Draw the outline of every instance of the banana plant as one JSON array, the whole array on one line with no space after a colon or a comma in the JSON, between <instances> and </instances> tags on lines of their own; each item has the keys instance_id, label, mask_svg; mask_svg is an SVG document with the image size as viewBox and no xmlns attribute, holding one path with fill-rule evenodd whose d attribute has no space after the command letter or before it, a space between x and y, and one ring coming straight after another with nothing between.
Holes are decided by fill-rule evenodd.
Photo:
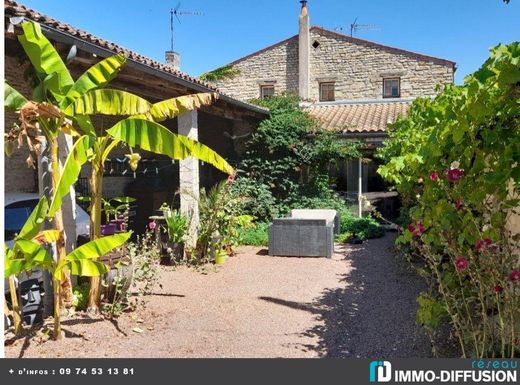
<instances>
[{"instance_id":1,"label":"banana plant","mask_svg":"<svg viewBox=\"0 0 520 385\"><path fill-rule=\"evenodd\" d=\"M6 154L10 155L17 141L19 148L25 141L29 148L28 165L34 167L33 155L40 155L43 142L47 142L49 147L51 175L51 191L56 192L60 175L58 139L60 133L77 134L73 126L73 122L87 131L91 127L84 123L85 118L81 116L73 117L68 117L61 113L68 105L88 91L96 88L103 87L116 76L125 60L122 55L117 55L104 60L93 66L75 81L73 79L58 53L42 32L39 24L32 22L23 22L22 26L23 32L18 38L34 68L35 74L39 84L34 88L31 101L5 82L5 108L10 111L16 111L19 115L20 124L15 125L6 135ZM63 216L61 210L61 202L57 202L53 214L48 216L54 220L54 227L59 233L63 235ZM63 260L66 254L63 236L56 242L57 260ZM66 277L63 287L67 288L62 298L66 304L72 297L70 278Z\"/></svg>"},{"instance_id":2,"label":"banana plant","mask_svg":"<svg viewBox=\"0 0 520 385\"><path fill-rule=\"evenodd\" d=\"M222 157L205 145L185 137L174 134L159 122L212 103L217 94L195 94L167 100L154 104L128 92L103 88L115 77L125 62L125 58L119 54L95 64L74 82L60 56L43 34L39 25L33 22L23 22L23 32L19 39L35 70L40 83L33 92L33 100L28 100L8 84L5 85L5 104L7 109L19 112L21 125L17 126L6 135L6 153L10 152L17 140L19 145L26 141L30 151L27 163L33 165L32 153L38 153L44 140L48 141L51 155L53 199L48 212L48 218L54 218L54 229L63 234L63 220L61 210L62 200L78 177L82 166L88 161L92 162L93 170L90 180L91 190L91 239L98 239L100 224L103 165L109 153L121 140L130 146L169 156L173 159L182 159L193 156L229 174L234 174L234 170ZM58 135L62 132L74 135L78 138L61 171L58 161ZM102 135L98 135L90 119L92 115L127 116ZM58 261L66 256L62 237L57 243ZM92 298L99 298L99 281L94 279ZM133 167L137 166L139 154L133 154L130 162Z\"/></svg>"},{"instance_id":3,"label":"banana plant","mask_svg":"<svg viewBox=\"0 0 520 385\"><path fill-rule=\"evenodd\" d=\"M54 335L56 339L61 338L60 305L60 293L59 289L64 275L68 271L75 275L89 277L102 275L108 271L108 266L96 260L101 256L118 247L122 246L130 237L132 233L122 233L89 242L77 248L67 255L60 261L55 260L48 250L48 246L59 241L61 234L56 230L48 230L40 231L42 225L45 220L49 206L46 197L42 197L37 205L14 240L13 249L5 246L4 277L9 279L13 318L15 325L15 332L18 333L21 329L21 316L17 298L14 277L24 271L30 271L34 269L41 269L49 271L53 278L53 286L55 306L54 311Z\"/></svg>"}]
</instances>

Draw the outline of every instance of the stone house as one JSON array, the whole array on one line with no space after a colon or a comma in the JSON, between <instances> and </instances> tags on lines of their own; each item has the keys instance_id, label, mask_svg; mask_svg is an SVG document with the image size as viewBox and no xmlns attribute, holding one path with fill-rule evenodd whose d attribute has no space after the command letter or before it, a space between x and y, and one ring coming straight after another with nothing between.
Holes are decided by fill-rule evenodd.
<instances>
[{"instance_id":1,"label":"stone house","mask_svg":"<svg viewBox=\"0 0 520 385\"><path fill-rule=\"evenodd\" d=\"M307 1L301 1L302 5L299 17L299 34L229 63L235 76L214 82L217 87L232 96L242 100L267 97L287 92L298 94L305 102L301 104L317 119L323 129L334 131L344 138L361 139L367 144L368 158L373 148L381 144L388 124L394 122L398 116L406 114L411 103L416 97L433 97L440 86L453 83L456 66L453 61L420 54L356 38L315 26L311 27ZM377 166L375 162L349 162L340 165L337 174L338 189L359 197L359 188L364 192L382 191L386 188L376 173Z\"/></svg>"},{"instance_id":2,"label":"stone house","mask_svg":"<svg viewBox=\"0 0 520 385\"><path fill-rule=\"evenodd\" d=\"M120 53L127 57L127 62L115 80L110 83L110 87L135 93L151 102L155 102L184 95L203 92L216 92L220 98L213 104L164 123L171 131L197 139L216 151L233 165L238 162L243 153L245 140L260 121L269 115L269 111L221 93L213 86L184 73L171 63L160 63L67 24L56 20L10 0L4 0L5 20L5 80L29 99L32 94L32 88L25 74L30 65L17 38L20 31L19 23L23 20L31 20L39 23L44 33L64 59L74 45L77 50L76 55L67 65L74 78L99 61L109 56ZM124 155L129 149L121 146L114 151L106 165L103 189L105 198L128 195L138 198L135 231L143 231L148 219L163 202L172 202L177 191L184 192L176 203L184 211L198 211L195 203L199 193L199 187L210 187L227 176L214 168L192 158L174 162L164 157L140 151L142 158L136 173L131 172ZM35 170L26 165L27 147L15 151L11 157L5 157L5 193L38 192L41 187L38 166ZM88 189L87 178L90 172L89 166L85 166L82 171L80 181L76 187L80 194L86 194ZM94 124L100 132L111 127L115 120L107 116L94 119ZM14 113L5 113L5 129L9 130L18 118ZM167 51L166 57L178 64L178 57ZM70 147L72 138L64 138L64 148ZM69 200L74 202L74 191ZM72 211L70 221L75 216Z\"/></svg>"}]
</instances>

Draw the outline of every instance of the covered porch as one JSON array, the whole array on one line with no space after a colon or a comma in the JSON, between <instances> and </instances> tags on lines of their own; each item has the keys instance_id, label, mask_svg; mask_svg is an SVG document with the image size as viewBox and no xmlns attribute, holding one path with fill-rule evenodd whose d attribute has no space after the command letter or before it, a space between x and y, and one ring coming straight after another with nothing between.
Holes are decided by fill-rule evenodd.
<instances>
[{"instance_id":1,"label":"covered porch","mask_svg":"<svg viewBox=\"0 0 520 385\"><path fill-rule=\"evenodd\" d=\"M335 182L335 188L348 201L353 212L361 217L375 208L386 218L392 218L396 216L400 205L397 193L389 190L387 185L377 172L379 161L375 156L376 149L381 146L386 136L386 130L388 125L395 122L399 117L406 115L413 100L409 99L342 101L316 103L305 107L307 111L318 121L322 129L337 133L339 139L347 141L358 141L362 143L361 152L362 158L340 161L331 167L330 173Z\"/></svg>"}]
</instances>

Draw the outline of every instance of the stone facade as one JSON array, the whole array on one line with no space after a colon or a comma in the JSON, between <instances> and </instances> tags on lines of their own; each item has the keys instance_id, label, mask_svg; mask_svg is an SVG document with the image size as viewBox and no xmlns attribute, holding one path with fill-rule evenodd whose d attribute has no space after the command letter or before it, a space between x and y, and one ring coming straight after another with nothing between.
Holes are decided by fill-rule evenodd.
<instances>
[{"instance_id":1,"label":"stone facade","mask_svg":"<svg viewBox=\"0 0 520 385\"><path fill-rule=\"evenodd\" d=\"M221 81L215 82L215 85L222 91L238 99L247 101L252 99L259 98L261 85L266 84L274 84L275 92L278 93L285 91L293 93L298 93L298 86L299 82L298 73L298 41L297 37L293 37L247 58L233 63L236 68L240 70L239 74L232 78Z\"/></svg>"},{"instance_id":2,"label":"stone facade","mask_svg":"<svg viewBox=\"0 0 520 385\"><path fill-rule=\"evenodd\" d=\"M310 100L319 101L319 82L324 81L335 81L335 100L383 99L383 78L400 77L401 98L413 98L421 96L431 96L435 94L437 85L452 84L454 74L454 62L426 56L361 40L316 27L312 27L310 42ZM298 35L289 39L231 63L241 72L233 78L215 83L222 91L242 100L258 98L260 94L260 85L269 82L274 83L275 93L290 92L298 93Z\"/></svg>"}]
</instances>

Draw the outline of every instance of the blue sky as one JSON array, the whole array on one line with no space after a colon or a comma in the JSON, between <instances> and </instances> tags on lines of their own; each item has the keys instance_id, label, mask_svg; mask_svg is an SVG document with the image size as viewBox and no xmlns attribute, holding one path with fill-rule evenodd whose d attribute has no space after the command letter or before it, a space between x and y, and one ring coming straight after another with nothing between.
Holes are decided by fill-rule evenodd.
<instances>
[{"instance_id":1,"label":"blue sky","mask_svg":"<svg viewBox=\"0 0 520 385\"><path fill-rule=\"evenodd\" d=\"M357 37L425 54L457 61L456 83L460 83L464 76L476 70L488 56L488 49L497 44L520 40L520 5L518 0L514 0L508 5L498 0L309 0L311 24L331 29L342 27L349 34L349 24L358 16L358 23L378 25L379 31L359 31ZM297 33L297 18L300 6L298 0L181 0L180 10L204 12L204 16L185 16L175 27L175 50L181 53L181 69L192 75L197 75L293 35ZM48 15L159 61L164 61L164 51L170 48L170 33L169 10L178 4L179 0L97 0L81 1L59 0L20 0L21 3Z\"/></svg>"}]
</instances>

